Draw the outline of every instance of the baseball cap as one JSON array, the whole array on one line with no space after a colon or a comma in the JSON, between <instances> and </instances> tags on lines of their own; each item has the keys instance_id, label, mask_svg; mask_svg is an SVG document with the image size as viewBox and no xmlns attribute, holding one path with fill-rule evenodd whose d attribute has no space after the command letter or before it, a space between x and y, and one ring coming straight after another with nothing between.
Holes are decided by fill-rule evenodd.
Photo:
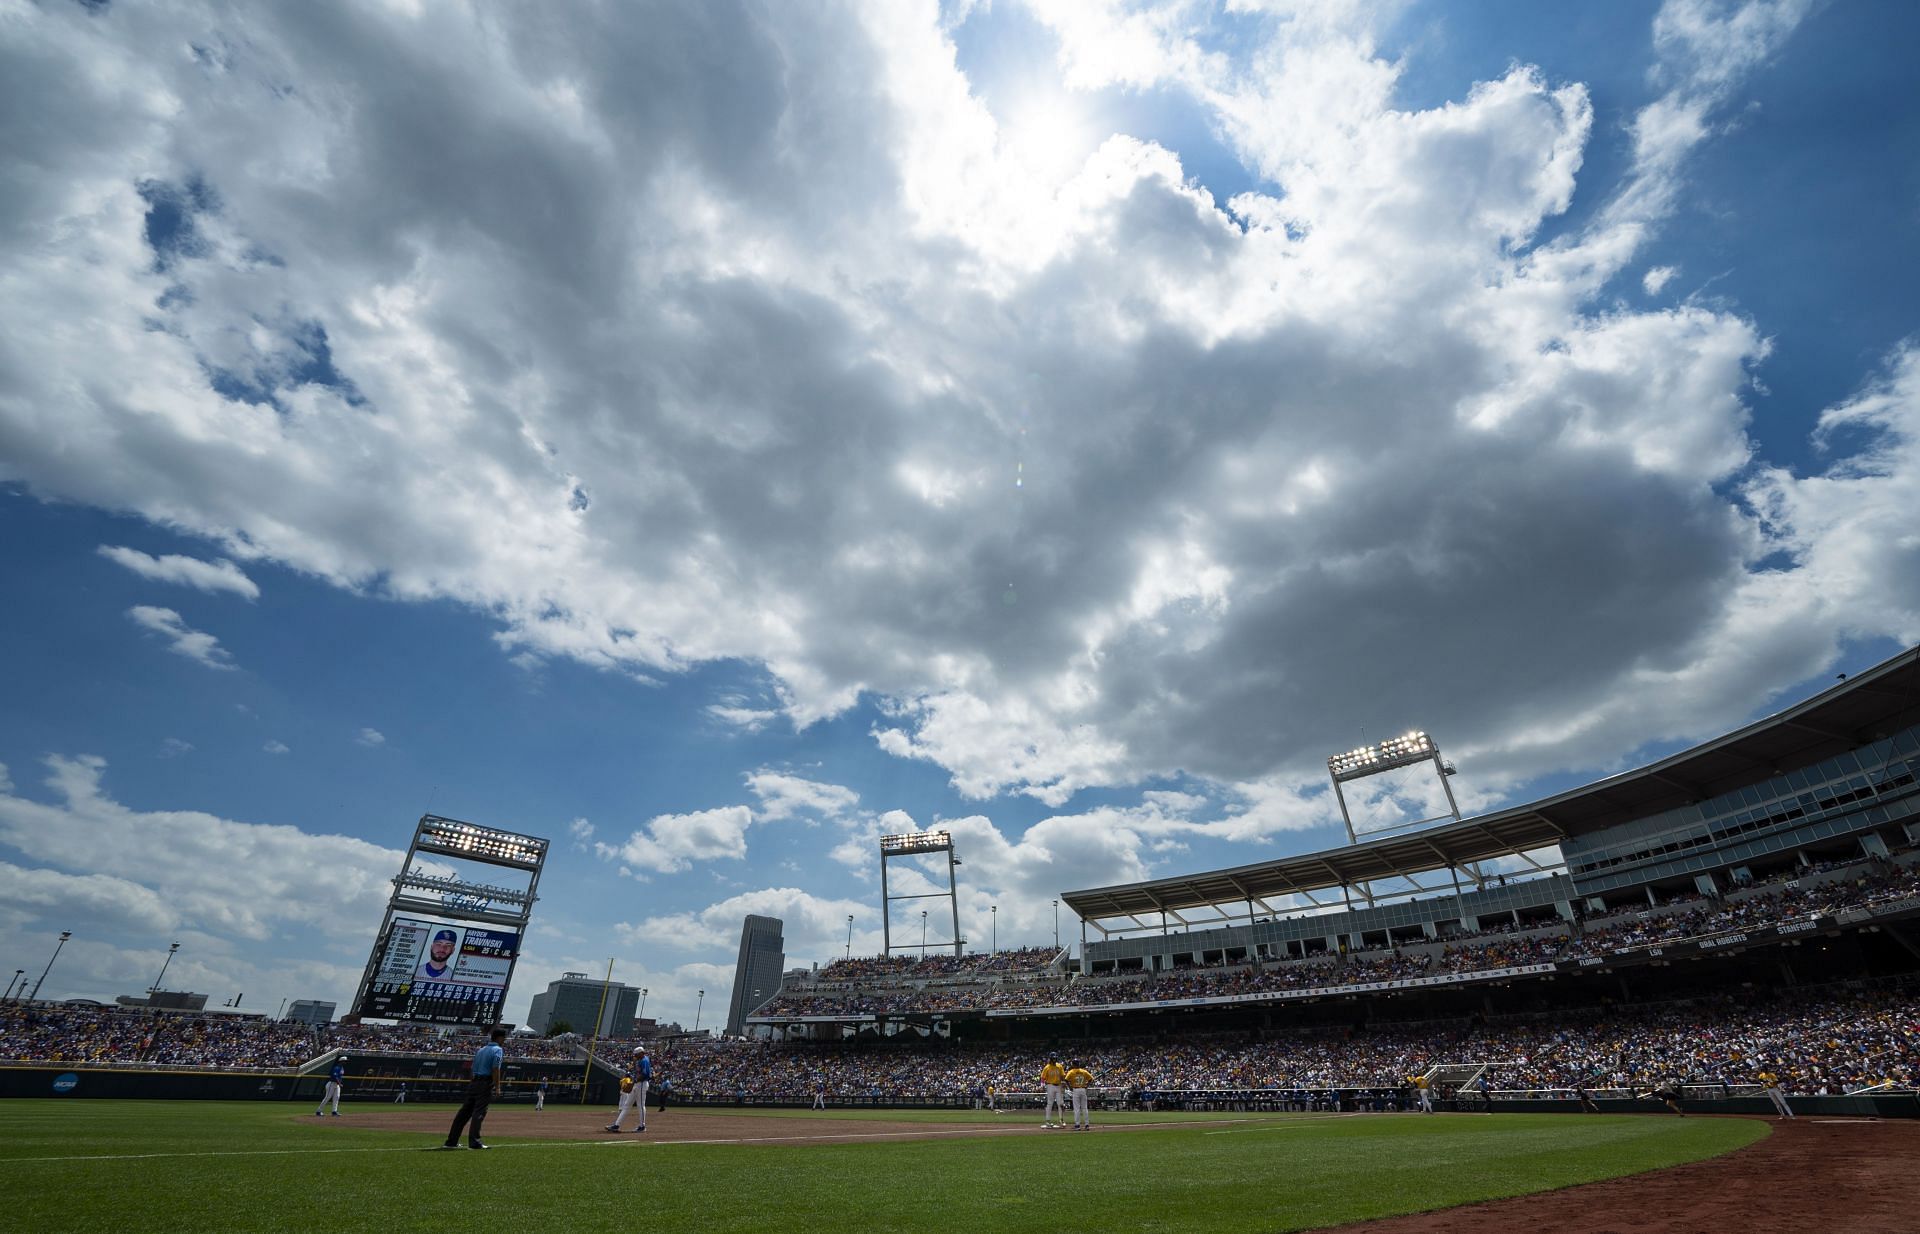
<instances>
[{"instance_id":1,"label":"baseball cap","mask_svg":"<svg viewBox=\"0 0 1920 1234\"><path fill-rule=\"evenodd\" d=\"M433 936L433 942L444 941L457 942L457 935L450 929L442 929Z\"/></svg>"}]
</instances>

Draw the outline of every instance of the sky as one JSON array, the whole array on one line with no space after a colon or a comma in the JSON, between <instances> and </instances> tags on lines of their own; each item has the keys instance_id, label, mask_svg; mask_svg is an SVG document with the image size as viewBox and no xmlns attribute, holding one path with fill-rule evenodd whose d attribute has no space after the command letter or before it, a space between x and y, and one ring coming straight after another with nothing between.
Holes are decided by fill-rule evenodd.
<instances>
[{"instance_id":1,"label":"sky","mask_svg":"<svg viewBox=\"0 0 1920 1234\"><path fill-rule=\"evenodd\" d=\"M109 998L163 983L250 1008L352 995L415 819L429 811L553 840L507 1015L565 970L649 988L648 1016L713 1023L747 912L783 918L790 965L880 950L879 835L939 827L958 845L961 931L970 949L1051 943L1061 892L1320 850L1345 841L1326 756L1417 728L1435 736L1467 812L1516 804L1654 759L1784 707L1920 639L1920 103L1905 50L1920 42L1920 8L1775 0L1643 3L1023 2L494 6L420 0L277 6L0 1L0 962L34 980L70 930L42 996ZM1350 793L1363 830L1436 814L1437 782L1405 773ZM920 942L922 901L894 905L894 941ZM945 871L891 865L895 890L930 890Z\"/></svg>"}]
</instances>

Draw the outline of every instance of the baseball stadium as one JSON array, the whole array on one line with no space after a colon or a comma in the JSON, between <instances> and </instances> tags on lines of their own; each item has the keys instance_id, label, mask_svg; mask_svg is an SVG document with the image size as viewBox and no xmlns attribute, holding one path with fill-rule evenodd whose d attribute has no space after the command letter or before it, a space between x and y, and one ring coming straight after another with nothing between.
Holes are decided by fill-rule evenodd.
<instances>
[{"instance_id":1,"label":"baseball stadium","mask_svg":"<svg viewBox=\"0 0 1920 1234\"><path fill-rule=\"evenodd\" d=\"M449 880L412 871L416 856L459 855L522 871L524 888L471 895L462 946L505 959L530 918L545 840L424 817L357 996L355 1022L321 1026L15 999L0 1010L0 1180L11 1229L64 1231L132 1220L161 1229L446 1229L477 1222L546 1229L869 1230L1447 1231L1913 1230L1920 1220L1920 786L1920 648L1912 648L1760 721L1639 768L1511 809L1441 818L1365 831L1337 849L1123 885L1061 890L1066 943L1011 951L895 949L822 966L751 1008L739 1037L506 1037L496 1070L476 1077L497 1000L452 1008L402 981L449 931L411 925L427 891L445 918ZM1433 737L1416 732L1328 760L1334 794L1380 771L1452 775ZM880 840L882 898L891 862L958 880L953 837L925 830ZM485 1168L446 1131L459 1103L492 1079Z\"/></svg>"}]
</instances>

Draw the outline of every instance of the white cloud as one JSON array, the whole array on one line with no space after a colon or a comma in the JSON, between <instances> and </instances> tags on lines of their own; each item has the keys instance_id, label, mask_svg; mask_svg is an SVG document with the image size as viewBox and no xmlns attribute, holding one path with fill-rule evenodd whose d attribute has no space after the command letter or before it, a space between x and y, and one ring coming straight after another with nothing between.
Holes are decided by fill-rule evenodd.
<instances>
[{"instance_id":1,"label":"white cloud","mask_svg":"<svg viewBox=\"0 0 1920 1234\"><path fill-rule=\"evenodd\" d=\"M828 959L843 952L849 914L859 921L873 921L873 908L858 901L817 896L794 887L751 890L714 903L700 910L649 917L637 923L618 922L615 933L627 944L687 951L716 951L737 946L744 917L750 913L781 918L789 967L804 959ZM866 955L867 936L856 934L857 951ZM723 970L730 980L730 965Z\"/></svg>"},{"instance_id":2,"label":"white cloud","mask_svg":"<svg viewBox=\"0 0 1920 1234\"><path fill-rule=\"evenodd\" d=\"M281 755L289 753L291 748L277 740L269 740L262 747L263 751L270 754Z\"/></svg>"},{"instance_id":3,"label":"white cloud","mask_svg":"<svg viewBox=\"0 0 1920 1234\"><path fill-rule=\"evenodd\" d=\"M355 737L355 741L363 746L376 747L383 745L386 741L384 734L377 730L369 727L363 727Z\"/></svg>"},{"instance_id":4,"label":"white cloud","mask_svg":"<svg viewBox=\"0 0 1920 1234\"><path fill-rule=\"evenodd\" d=\"M142 627L170 639L168 650L213 669L229 671L235 668L230 655L219 646L217 637L188 627L178 613L171 609L143 605L130 608L126 613L129 618Z\"/></svg>"},{"instance_id":5,"label":"white cloud","mask_svg":"<svg viewBox=\"0 0 1920 1234\"><path fill-rule=\"evenodd\" d=\"M1868 594L1847 570L1899 554L1861 545L1849 516L1880 525L1915 463L1904 447L1853 455L1866 410L1835 417L1831 475L1760 480L1745 398L1769 327L1712 304L1636 311L1602 296L1675 207L1689 154L1718 132L1742 82L1792 35L1806 5L1673 2L1652 29L1662 95L1630 121L1632 169L1619 185L1586 180L1595 109L1582 84L1521 64L1420 110L1395 105L1406 62L1383 50L1377 5L1249 6L1225 41L1199 6L1037 5L1058 40L1058 75L1033 90L1077 105L1073 133L1034 133L1016 105L997 116L963 73L948 29L930 6L513 13L483 24L428 6L234 13L216 5L21 10L0 102L25 115L60 85L59 114L23 137L0 247L11 290L0 313L0 477L42 497L128 511L215 543L234 563L272 562L402 601L452 599L498 619L502 652L655 678L723 658L764 667L771 703L728 694L707 715L741 731L817 721L870 697L892 708L880 747L940 765L970 797L1017 791L1064 809L1078 790L1180 772L1253 792L1239 816L1250 834L1310 823L1327 735L1419 723L1452 742L1483 787L1618 758L1648 735L1708 732L1761 703L1770 683L1813 674L1842 638L1904 637L1913 609ZM1180 91L1263 185L1222 208L1177 157L1096 113L1095 86ZM748 808L660 818L608 852L644 872L744 854ZM226 665L213 639L159 608L145 624L203 663ZM145 220L165 196L191 242L153 251ZM1548 243L1578 188L1606 204ZM696 72L723 42L728 73ZM1417 648L1423 673L1379 648Z\"/></svg>"},{"instance_id":6,"label":"white cloud","mask_svg":"<svg viewBox=\"0 0 1920 1234\"><path fill-rule=\"evenodd\" d=\"M815 781L763 768L746 775L747 786L759 800L758 821L775 821L806 813L832 818L851 812L858 806L860 794L844 786Z\"/></svg>"},{"instance_id":7,"label":"white cloud","mask_svg":"<svg viewBox=\"0 0 1920 1234\"><path fill-rule=\"evenodd\" d=\"M584 842L592 839L595 829L591 822L583 817L573 819L568 826L569 833L578 841Z\"/></svg>"},{"instance_id":8,"label":"white cloud","mask_svg":"<svg viewBox=\"0 0 1920 1234\"><path fill-rule=\"evenodd\" d=\"M210 562L181 555L166 555L157 558L129 547L101 545L97 550L99 554L148 579L183 584L208 592L233 592L251 600L259 597L259 587L237 566L229 560Z\"/></svg>"},{"instance_id":9,"label":"white cloud","mask_svg":"<svg viewBox=\"0 0 1920 1234\"><path fill-rule=\"evenodd\" d=\"M191 752L195 748L193 744L182 739L170 736L163 739L160 750L160 757L165 758L177 757Z\"/></svg>"},{"instance_id":10,"label":"white cloud","mask_svg":"<svg viewBox=\"0 0 1920 1234\"><path fill-rule=\"evenodd\" d=\"M1643 288L1648 295L1658 295L1678 272L1673 266L1663 266L1651 267L1643 277Z\"/></svg>"},{"instance_id":11,"label":"white cloud","mask_svg":"<svg viewBox=\"0 0 1920 1234\"><path fill-rule=\"evenodd\" d=\"M658 815L618 846L596 842L595 849L603 859L621 861L628 867L664 873L686 871L694 860L745 858L747 848L746 833L754 818L750 809L743 805L687 813Z\"/></svg>"}]
</instances>

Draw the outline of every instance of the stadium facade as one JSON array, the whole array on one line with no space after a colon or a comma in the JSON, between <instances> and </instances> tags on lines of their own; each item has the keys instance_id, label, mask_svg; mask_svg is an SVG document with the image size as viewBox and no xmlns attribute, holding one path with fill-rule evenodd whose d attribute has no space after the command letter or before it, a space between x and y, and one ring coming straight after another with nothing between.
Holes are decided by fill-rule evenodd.
<instances>
[{"instance_id":1,"label":"stadium facade","mask_svg":"<svg viewBox=\"0 0 1920 1234\"><path fill-rule=\"evenodd\" d=\"M1653 764L1533 803L1406 835L1210 873L1068 892L1061 899L1082 919L1082 971L1165 970L1181 964L1293 958L1445 939L1498 926L1570 922L1632 904L1656 905L1677 893L1733 894L1756 880L1850 856L1887 857L1891 847L1920 843L1920 648L1913 648L1771 717ZM1528 877L1469 874L1468 870L1558 846L1565 870ZM1389 903L1365 903L1381 883L1430 887Z\"/></svg>"}]
</instances>

